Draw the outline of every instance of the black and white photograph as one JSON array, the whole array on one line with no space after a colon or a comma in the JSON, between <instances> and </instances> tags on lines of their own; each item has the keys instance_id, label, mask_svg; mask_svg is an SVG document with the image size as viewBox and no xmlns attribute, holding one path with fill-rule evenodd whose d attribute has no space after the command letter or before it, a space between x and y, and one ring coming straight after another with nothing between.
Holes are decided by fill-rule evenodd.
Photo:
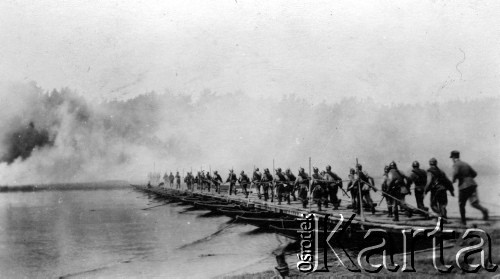
<instances>
[{"instance_id":1,"label":"black and white photograph","mask_svg":"<svg viewBox=\"0 0 500 279\"><path fill-rule=\"evenodd\" d=\"M399 0L347 1L151 0L0 0L0 278L436 278L500 278L500 2L491 0Z\"/></svg>"}]
</instances>

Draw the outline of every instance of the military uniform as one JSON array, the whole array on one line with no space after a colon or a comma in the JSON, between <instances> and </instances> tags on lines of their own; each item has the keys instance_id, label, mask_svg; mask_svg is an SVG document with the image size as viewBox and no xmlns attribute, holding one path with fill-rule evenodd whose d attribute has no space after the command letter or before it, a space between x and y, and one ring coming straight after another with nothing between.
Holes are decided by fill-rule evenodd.
<instances>
[{"instance_id":1,"label":"military uniform","mask_svg":"<svg viewBox=\"0 0 500 279\"><path fill-rule=\"evenodd\" d=\"M287 181L285 176L282 172L280 168L279 167L276 171L275 180L274 178L275 184L275 186L278 198L278 205L280 205L283 198L287 201L288 204L290 204L290 198L288 194L287 196L287 191L285 191Z\"/></svg>"},{"instance_id":2,"label":"military uniform","mask_svg":"<svg viewBox=\"0 0 500 279\"><path fill-rule=\"evenodd\" d=\"M179 172L177 172L175 177L176 181L176 189L180 189L181 178Z\"/></svg>"},{"instance_id":3,"label":"military uniform","mask_svg":"<svg viewBox=\"0 0 500 279\"><path fill-rule=\"evenodd\" d=\"M411 217L413 212L412 212L411 208L408 207L404 201L404 197L408 192L407 182L406 177L394 166L390 167L387 180L388 192L392 197L394 197L392 202L393 206L394 221L399 221L399 207L406 210L408 217ZM387 197L388 200L391 197Z\"/></svg>"},{"instance_id":4,"label":"military uniform","mask_svg":"<svg viewBox=\"0 0 500 279\"><path fill-rule=\"evenodd\" d=\"M459 196L459 207L462 223L466 225L466 212L465 208L467 200L470 202L471 206L479 210L483 213L483 219L488 220L489 218L487 209L480 205L479 200L477 194L477 184L474 178L477 176L476 171L468 164L464 162L459 159L460 155L459 151L452 151L450 158L454 159L453 169L452 180L454 184L458 180Z\"/></svg>"},{"instance_id":5,"label":"military uniform","mask_svg":"<svg viewBox=\"0 0 500 279\"><path fill-rule=\"evenodd\" d=\"M425 193L431 192L431 209L442 217L447 219L447 212L446 207L448 202L447 195L446 191L450 191L451 194L454 195L454 190L451 182L443 171L440 170L437 166L437 162L433 157L430 161L431 165L427 171L427 183L425 189Z\"/></svg>"},{"instance_id":6,"label":"military uniform","mask_svg":"<svg viewBox=\"0 0 500 279\"><path fill-rule=\"evenodd\" d=\"M209 172L206 175L205 179L206 183L205 182L208 192L212 191L211 190L212 178Z\"/></svg>"},{"instance_id":7,"label":"military uniform","mask_svg":"<svg viewBox=\"0 0 500 279\"><path fill-rule=\"evenodd\" d=\"M338 209L338 207L340 204L340 200L337 196L338 188L342 188L342 180L338 175L334 173L327 167L327 168L324 179L326 180L327 188L327 198L325 201L325 206L328 207L328 197L334 208L334 209Z\"/></svg>"},{"instance_id":8,"label":"military uniform","mask_svg":"<svg viewBox=\"0 0 500 279\"><path fill-rule=\"evenodd\" d=\"M229 195L232 195L234 190L234 194L236 194L236 191L235 186L237 181L237 177L236 176L232 170L230 170L230 172L226 181L230 183L229 188Z\"/></svg>"},{"instance_id":9,"label":"military uniform","mask_svg":"<svg viewBox=\"0 0 500 279\"><path fill-rule=\"evenodd\" d=\"M193 187L193 183L194 179L191 173L189 171L184 179L185 184L186 182L187 188L190 191L194 190L191 188Z\"/></svg>"},{"instance_id":10,"label":"military uniform","mask_svg":"<svg viewBox=\"0 0 500 279\"><path fill-rule=\"evenodd\" d=\"M273 202L274 195L272 187L273 178L268 169L265 169L261 179L261 182L263 190L264 200L267 201L269 197L269 190L271 190L271 202Z\"/></svg>"},{"instance_id":11,"label":"military uniform","mask_svg":"<svg viewBox=\"0 0 500 279\"><path fill-rule=\"evenodd\" d=\"M387 195L389 193L388 180L389 166L386 166L384 169L384 173L382 177L382 185L381 183L382 194L383 198L385 198L388 210L388 217L393 217L393 205L394 201L391 197Z\"/></svg>"},{"instance_id":12,"label":"military uniform","mask_svg":"<svg viewBox=\"0 0 500 279\"><path fill-rule=\"evenodd\" d=\"M295 185L299 187L299 198L302 202L303 208L307 208L308 201L308 197L307 197L309 189L309 181L310 179L303 169L300 169L298 174L297 176L297 180L295 181Z\"/></svg>"},{"instance_id":13,"label":"military uniform","mask_svg":"<svg viewBox=\"0 0 500 279\"><path fill-rule=\"evenodd\" d=\"M172 171L169 176L169 183L171 188L173 188L173 184L174 184L175 177L172 173Z\"/></svg>"},{"instance_id":14,"label":"military uniform","mask_svg":"<svg viewBox=\"0 0 500 279\"><path fill-rule=\"evenodd\" d=\"M326 183L324 183L324 177L323 177L318 173L318 169L316 168L315 167L312 176L313 182L311 187L312 189L312 194L313 200L317 205L319 210L321 211L321 205L324 201L327 205L327 198Z\"/></svg>"},{"instance_id":15,"label":"military uniform","mask_svg":"<svg viewBox=\"0 0 500 279\"><path fill-rule=\"evenodd\" d=\"M261 186L262 174L260 173L258 168L254 170L252 178L252 182L253 182L257 190L257 195L260 200L261 198Z\"/></svg>"},{"instance_id":16,"label":"military uniform","mask_svg":"<svg viewBox=\"0 0 500 279\"><path fill-rule=\"evenodd\" d=\"M248 189L249 183L250 185L250 180L246 174L242 171L238 180L239 183L242 188L246 198L248 198L249 193L247 187Z\"/></svg>"},{"instance_id":17,"label":"military uniform","mask_svg":"<svg viewBox=\"0 0 500 279\"><path fill-rule=\"evenodd\" d=\"M287 180L287 190L295 202L297 199L295 193L296 188L295 185L296 178L290 170L291 169L287 169L285 173L285 176Z\"/></svg>"},{"instance_id":18,"label":"military uniform","mask_svg":"<svg viewBox=\"0 0 500 279\"><path fill-rule=\"evenodd\" d=\"M212 179L213 184L214 182L215 191L220 194L220 186L223 182L223 181L221 177L218 173L219 172L215 171L214 172Z\"/></svg>"},{"instance_id":19,"label":"military uniform","mask_svg":"<svg viewBox=\"0 0 500 279\"><path fill-rule=\"evenodd\" d=\"M410 184L410 186L412 182L415 186L414 194L415 194L416 203L418 208L424 211L428 211L428 208L424 206L424 195L425 187L427 183L427 174L425 170L419 168L419 164L415 161L413 164L413 168L410 173L408 179L409 177Z\"/></svg>"}]
</instances>

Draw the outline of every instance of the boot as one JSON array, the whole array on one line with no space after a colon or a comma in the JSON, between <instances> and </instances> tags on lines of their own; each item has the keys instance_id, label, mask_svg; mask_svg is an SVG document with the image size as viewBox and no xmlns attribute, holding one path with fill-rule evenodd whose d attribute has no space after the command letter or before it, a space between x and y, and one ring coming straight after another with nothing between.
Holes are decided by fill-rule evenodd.
<instances>
[{"instance_id":1,"label":"boot","mask_svg":"<svg viewBox=\"0 0 500 279\"><path fill-rule=\"evenodd\" d=\"M394 216L393 221L399 221L399 215L398 208L396 205L394 208Z\"/></svg>"},{"instance_id":2,"label":"boot","mask_svg":"<svg viewBox=\"0 0 500 279\"><path fill-rule=\"evenodd\" d=\"M374 215L376 211L375 208L375 204L372 204L371 211L373 216Z\"/></svg>"},{"instance_id":3,"label":"boot","mask_svg":"<svg viewBox=\"0 0 500 279\"><path fill-rule=\"evenodd\" d=\"M393 217L393 209L394 208L390 207L388 209L388 217Z\"/></svg>"},{"instance_id":4,"label":"boot","mask_svg":"<svg viewBox=\"0 0 500 279\"><path fill-rule=\"evenodd\" d=\"M489 221L489 213L488 209L484 208L483 213L483 220L487 221L488 219Z\"/></svg>"}]
</instances>

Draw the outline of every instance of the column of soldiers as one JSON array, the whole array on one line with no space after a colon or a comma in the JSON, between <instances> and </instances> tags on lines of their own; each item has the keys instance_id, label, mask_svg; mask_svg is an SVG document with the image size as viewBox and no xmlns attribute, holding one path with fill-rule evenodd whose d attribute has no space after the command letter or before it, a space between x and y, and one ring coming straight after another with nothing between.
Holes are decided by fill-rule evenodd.
<instances>
[{"instance_id":1,"label":"column of soldiers","mask_svg":"<svg viewBox=\"0 0 500 279\"><path fill-rule=\"evenodd\" d=\"M279 206L283 202L290 204L292 199L301 201L303 208L307 208L310 197L319 210L326 208L331 204L334 210L339 208L341 201L337 196L339 189L352 200L349 206L354 212L359 213L362 207L371 210L372 214L376 214L376 205L371 198L370 191L379 191L375 186L374 180L363 168L361 164L357 164L355 168L349 169L347 189L343 188L343 181L332 169L329 165L321 172L315 167L311 176L300 167L296 177L288 168L284 173L281 168L277 168L274 175L266 167L262 174L258 167L254 169L251 180L245 172L241 171L239 177L231 169L226 180L229 195L236 194L236 182L247 199L251 188L255 189L258 198L273 202L276 197ZM453 172L451 181L443 171L439 169L437 160L433 157L429 161L429 168L425 170L421 169L418 161L413 161L411 170L407 175L400 171L394 161L384 167L384 172L381 186L382 196L386 201L388 216L392 217L394 221L399 221L400 211L405 211L407 216L411 218L414 213L430 217L429 208L424 205L424 196L430 192L430 209L446 221L447 215L447 192L454 196L453 183L458 181L459 197L459 206L462 224L466 224L465 206L467 201L475 208L483 212L483 219L488 220L488 210L480 205L477 195L477 184L474 179L478 175L471 166L460 160L460 152L452 151L450 157L453 161ZM212 185L218 194L223 183L221 176L215 171L211 174L200 171L195 178L190 171L184 179L188 190L194 191L195 183L199 191L210 190ZM178 172L175 176L165 174L164 179L172 188L175 180L176 188L180 189L180 176ZM414 194L417 206L412 208L405 201L407 195L411 195L411 188L414 184Z\"/></svg>"}]
</instances>

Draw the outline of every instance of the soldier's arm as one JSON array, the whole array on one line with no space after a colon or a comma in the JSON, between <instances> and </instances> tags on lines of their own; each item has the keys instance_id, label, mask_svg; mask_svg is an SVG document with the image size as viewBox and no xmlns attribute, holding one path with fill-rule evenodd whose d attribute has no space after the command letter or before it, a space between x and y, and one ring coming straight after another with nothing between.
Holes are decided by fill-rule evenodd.
<instances>
[{"instance_id":1,"label":"soldier's arm","mask_svg":"<svg viewBox=\"0 0 500 279\"><path fill-rule=\"evenodd\" d=\"M471 167L470 168L472 177L475 178L477 176L477 172Z\"/></svg>"},{"instance_id":2,"label":"soldier's arm","mask_svg":"<svg viewBox=\"0 0 500 279\"><path fill-rule=\"evenodd\" d=\"M431 172L427 172L427 182L424 189L424 193L426 194L430 191L430 187L433 176L432 176Z\"/></svg>"},{"instance_id":3,"label":"soldier's arm","mask_svg":"<svg viewBox=\"0 0 500 279\"><path fill-rule=\"evenodd\" d=\"M459 172L459 168L458 164L454 164L453 167L453 171L451 180L453 184L454 183L458 180Z\"/></svg>"}]
</instances>

